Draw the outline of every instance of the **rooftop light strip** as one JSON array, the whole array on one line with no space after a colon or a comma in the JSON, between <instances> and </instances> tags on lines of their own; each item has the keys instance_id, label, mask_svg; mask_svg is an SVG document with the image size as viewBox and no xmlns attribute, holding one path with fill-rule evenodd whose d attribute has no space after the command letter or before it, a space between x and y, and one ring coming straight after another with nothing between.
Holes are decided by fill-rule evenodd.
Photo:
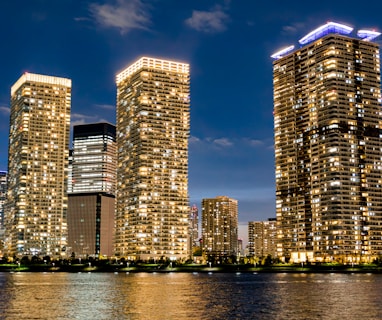
<instances>
[{"instance_id":1,"label":"rooftop light strip","mask_svg":"<svg viewBox=\"0 0 382 320\"><path fill-rule=\"evenodd\" d=\"M376 31L370 30L366 30L362 29L364 30L360 30L357 32L357 36L366 41L371 41L377 37L381 35L381 33Z\"/></svg>"},{"instance_id":2,"label":"rooftop light strip","mask_svg":"<svg viewBox=\"0 0 382 320\"><path fill-rule=\"evenodd\" d=\"M292 46L289 46L280 50L275 53L271 55L271 58L275 59L279 59L293 50L295 46L294 45L290 45Z\"/></svg>"},{"instance_id":3,"label":"rooftop light strip","mask_svg":"<svg viewBox=\"0 0 382 320\"><path fill-rule=\"evenodd\" d=\"M147 68L152 68L158 70L170 71L174 72L189 73L189 64L172 61L153 58L146 57L142 57L134 63L129 66L117 75L116 78L117 83L122 81L129 76L135 73L141 69L146 67Z\"/></svg>"},{"instance_id":4,"label":"rooftop light strip","mask_svg":"<svg viewBox=\"0 0 382 320\"><path fill-rule=\"evenodd\" d=\"M316 40L327 34L331 33L348 34L352 32L353 28L346 25L333 22L329 22L317 28L299 40L300 45L304 45Z\"/></svg>"},{"instance_id":5,"label":"rooftop light strip","mask_svg":"<svg viewBox=\"0 0 382 320\"><path fill-rule=\"evenodd\" d=\"M30 81L33 82L40 83L44 83L54 85L58 85L65 86L70 88L72 83L71 79L64 78L51 76L36 74L25 72L11 88L11 95L13 95L20 86L26 82Z\"/></svg>"}]
</instances>

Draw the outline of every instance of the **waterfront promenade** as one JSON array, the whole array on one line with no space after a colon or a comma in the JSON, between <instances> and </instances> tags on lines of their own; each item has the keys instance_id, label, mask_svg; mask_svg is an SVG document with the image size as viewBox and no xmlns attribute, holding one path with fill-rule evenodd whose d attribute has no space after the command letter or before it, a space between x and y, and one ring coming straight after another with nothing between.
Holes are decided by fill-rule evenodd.
<instances>
[{"instance_id":1,"label":"waterfront promenade","mask_svg":"<svg viewBox=\"0 0 382 320\"><path fill-rule=\"evenodd\" d=\"M222 265L198 264L155 263L141 263L119 262L114 263L95 261L80 263L72 263L65 261L57 261L55 262L30 264L12 263L0 264L0 272L110 272L133 273L142 272L157 273L180 272L215 273L382 273L382 266L375 264L349 265L335 264L318 264L314 265L294 264L276 264L267 266L248 264L226 264Z\"/></svg>"}]
</instances>

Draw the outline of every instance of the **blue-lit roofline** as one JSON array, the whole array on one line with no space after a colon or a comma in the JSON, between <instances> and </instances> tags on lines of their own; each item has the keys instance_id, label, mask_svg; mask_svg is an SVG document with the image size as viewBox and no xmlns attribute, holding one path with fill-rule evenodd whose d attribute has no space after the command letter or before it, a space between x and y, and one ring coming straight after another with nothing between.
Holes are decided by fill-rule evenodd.
<instances>
[{"instance_id":1,"label":"blue-lit roofline","mask_svg":"<svg viewBox=\"0 0 382 320\"><path fill-rule=\"evenodd\" d=\"M305 36L299 40L300 45L305 45L320 38L325 35L332 33L344 34L346 35L352 32L353 28L346 25L333 22L329 22L315 29Z\"/></svg>"},{"instance_id":2,"label":"blue-lit roofline","mask_svg":"<svg viewBox=\"0 0 382 320\"><path fill-rule=\"evenodd\" d=\"M370 41L381 35L381 33L376 31L371 30L367 30L363 29L357 32L357 36L366 41Z\"/></svg>"},{"instance_id":3,"label":"blue-lit roofline","mask_svg":"<svg viewBox=\"0 0 382 320\"><path fill-rule=\"evenodd\" d=\"M285 54L287 54L293 50L295 46L294 45L290 45L292 46L289 46L280 50L275 53L271 55L271 58L276 59L282 58Z\"/></svg>"},{"instance_id":4,"label":"blue-lit roofline","mask_svg":"<svg viewBox=\"0 0 382 320\"><path fill-rule=\"evenodd\" d=\"M352 33L353 29L352 27L346 25L333 22L329 22L317 28L299 40L300 45L305 45L318 39L328 34L334 33L346 35ZM366 41L371 41L373 40L382 34L381 32L374 31L374 30L361 29L357 31L357 35L361 40ZM292 45L282 49L271 55L271 59L272 58L276 60L281 58L285 56L295 49L293 45Z\"/></svg>"}]
</instances>

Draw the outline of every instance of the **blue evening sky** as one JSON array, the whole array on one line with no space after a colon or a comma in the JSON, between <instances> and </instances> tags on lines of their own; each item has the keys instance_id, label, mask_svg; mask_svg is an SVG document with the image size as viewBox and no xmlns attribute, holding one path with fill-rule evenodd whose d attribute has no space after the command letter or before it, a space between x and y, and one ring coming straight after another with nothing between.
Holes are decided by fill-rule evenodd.
<instances>
[{"instance_id":1,"label":"blue evening sky","mask_svg":"<svg viewBox=\"0 0 382 320\"><path fill-rule=\"evenodd\" d=\"M298 42L301 37L328 20L347 24L356 28L373 28L382 31L382 1L373 0L368 2L327 0L315 1L290 0L286 1L234 0L229 1L219 0L106 0L92 1L70 0L5 0L0 2L0 24L1 54L0 71L0 170L7 170L10 87L25 71L56 76L72 78L72 125L102 121L115 122L115 102L116 98L115 75L129 64L144 55L187 62L191 67L191 135L189 147L189 185L190 203L200 205L201 199L224 195L237 199L239 203L239 221L244 226L250 221L275 217L275 194L273 132L272 61L270 55L279 49Z\"/></svg>"}]
</instances>

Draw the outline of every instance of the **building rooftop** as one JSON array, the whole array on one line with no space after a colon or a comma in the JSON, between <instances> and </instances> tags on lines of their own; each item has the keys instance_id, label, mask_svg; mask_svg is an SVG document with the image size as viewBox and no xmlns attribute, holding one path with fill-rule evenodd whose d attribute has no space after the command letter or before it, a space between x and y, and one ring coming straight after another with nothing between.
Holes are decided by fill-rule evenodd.
<instances>
[{"instance_id":1,"label":"building rooftop","mask_svg":"<svg viewBox=\"0 0 382 320\"><path fill-rule=\"evenodd\" d=\"M70 88L72 84L71 79L64 78L60 77L50 76L46 75L36 74L25 72L16 82L11 88L11 94L13 95L16 90L23 84L28 81L41 83L45 83L53 85L58 85L65 86Z\"/></svg>"},{"instance_id":2,"label":"building rooftop","mask_svg":"<svg viewBox=\"0 0 382 320\"><path fill-rule=\"evenodd\" d=\"M348 35L353 32L354 28L347 25L334 22L327 22L326 24L322 25L310 32L299 40L299 44L302 46L306 45L323 37L329 34L333 34ZM362 29L357 32L357 36L362 40L367 41L372 41L377 37L382 34L374 30ZM271 55L271 59L272 58L276 60L281 58L293 51L295 45L291 45L276 52Z\"/></svg>"},{"instance_id":3,"label":"building rooftop","mask_svg":"<svg viewBox=\"0 0 382 320\"><path fill-rule=\"evenodd\" d=\"M189 64L180 62L166 60L154 58L146 57L142 57L136 61L119 73L117 74L116 79L117 84L122 81L126 78L144 68L152 68L152 69L168 71L184 73L189 73Z\"/></svg>"},{"instance_id":4,"label":"building rooftop","mask_svg":"<svg viewBox=\"0 0 382 320\"><path fill-rule=\"evenodd\" d=\"M349 34L353 31L352 27L346 25L333 22L329 22L325 24L320 26L309 33L299 40L300 45L305 45L318 39L328 34L333 33L345 35Z\"/></svg>"}]
</instances>

